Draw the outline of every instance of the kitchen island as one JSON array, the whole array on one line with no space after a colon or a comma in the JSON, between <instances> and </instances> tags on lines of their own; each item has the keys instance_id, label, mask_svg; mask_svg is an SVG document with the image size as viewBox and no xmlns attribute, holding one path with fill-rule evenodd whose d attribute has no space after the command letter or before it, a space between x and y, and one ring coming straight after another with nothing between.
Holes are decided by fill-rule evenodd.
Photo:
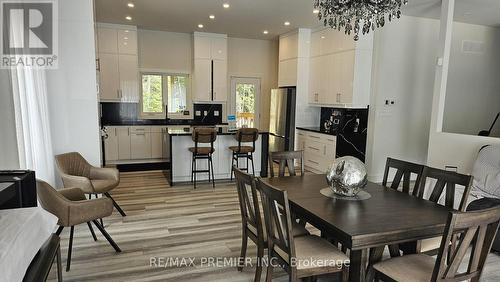
<instances>
[{"instance_id":1,"label":"kitchen island","mask_svg":"<svg viewBox=\"0 0 500 282\"><path fill-rule=\"evenodd\" d=\"M193 127L186 127L184 128L169 128L168 132L171 156L170 160L171 168L169 178L170 185L174 185L191 181L191 164L192 156L188 148L194 146L192 139L192 133ZM239 142L235 139L236 131L231 131L226 127L219 127L217 130L217 138L214 144L213 162L214 176L215 180L229 180L231 175L232 153L228 146L237 146ZM259 137L255 144L254 160L255 172L255 176L267 177L268 161L268 140L269 136L267 132L259 132ZM202 170L207 169L207 161L201 160L197 160L197 169ZM197 180L201 181L208 180L208 173L198 173ZM240 159L238 166L242 168L246 167L246 159ZM210 146L210 144L199 144L200 147ZM252 172L251 167L249 173Z\"/></svg>"}]
</instances>

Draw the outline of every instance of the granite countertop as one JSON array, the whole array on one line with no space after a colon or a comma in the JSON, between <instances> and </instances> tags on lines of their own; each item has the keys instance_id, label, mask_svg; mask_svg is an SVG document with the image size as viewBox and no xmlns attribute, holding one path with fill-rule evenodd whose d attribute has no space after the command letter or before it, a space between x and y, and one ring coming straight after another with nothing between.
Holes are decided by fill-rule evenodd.
<instances>
[{"instance_id":1,"label":"granite countertop","mask_svg":"<svg viewBox=\"0 0 500 282\"><path fill-rule=\"evenodd\" d=\"M192 120L171 120L159 119L155 120L153 119L151 120L126 120L102 123L102 126L133 126L137 125L148 126L166 126L170 125L175 126L210 126L214 124L207 124L196 122ZM220 123L219 125L228 125L228 123Z\"/></svg>"},{"instance_id":2,"label":"granite countertop","mask_svg":"<svg viewBox=\"0 0 500 282\"><path fill-rule=\"evenodd\" d=\"M307 131L319 133L328 135L332 135L334 136L337 134L330 132L325 132L320 130L320 127L296 127L296 129Z\"/></svg>"},{"instance_id":3,"label":"granite countertop","mask_svg":"<svg viewBox=\"0 0 500 282\"><path fill-rule=\"evenodd\" d=\"M167 131L169 135L174 136L188 136L192 135L192 127L184 127L186 128L181 128L173 129L169 128ZM234 131L230 130L226 127L218 127L217 135L235 135L237 131ZM265 131L259 131L259 134L266 134L269 132Z\"/></svg>"}]
</instances>

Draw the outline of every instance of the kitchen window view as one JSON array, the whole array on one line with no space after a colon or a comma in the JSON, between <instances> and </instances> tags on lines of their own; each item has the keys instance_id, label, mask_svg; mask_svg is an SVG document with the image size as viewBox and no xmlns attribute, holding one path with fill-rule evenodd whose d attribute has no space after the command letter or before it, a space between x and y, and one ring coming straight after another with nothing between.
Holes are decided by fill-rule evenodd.
<instances>
[{"instance_id":1,"label":"kitchen window view","mask_svg":"<svg viewBox=\"0 0 500 282\"><path fill-rule=\"evenodd\" d=\"M142 82L141 111L144 117L155 118L153 117L164 118L165 116L166 107L168 112L173 114L178 113L182 113L186 108L187 101L188 75L158 74L144 73L141 80Z\"/></svg>"}]
</instances>

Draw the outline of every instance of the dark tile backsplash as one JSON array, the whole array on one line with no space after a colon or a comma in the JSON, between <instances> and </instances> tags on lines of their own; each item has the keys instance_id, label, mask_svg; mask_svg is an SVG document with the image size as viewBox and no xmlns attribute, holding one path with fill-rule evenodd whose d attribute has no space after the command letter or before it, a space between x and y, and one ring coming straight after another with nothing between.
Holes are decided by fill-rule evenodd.
<instances>
[{"instance_id":1,"label":"dark tile backsplash","mask_svg":"<svg viewBox=\"0 0 500 282\"><path fill-rule=\"evenodd\" d=\"M100 103L101 109L101 125L105 126L106 125L189 125L212 124L222 124L222 104L194 104L194 109L199 109L203 115L206 110L208 114L206 117L201 116L197 117L193 112L194 119L139 119L139 103L129 103L107 102L105 103ZM218 111L219 116L215 116L216 111Z\"/></svg>"}]
</instances>

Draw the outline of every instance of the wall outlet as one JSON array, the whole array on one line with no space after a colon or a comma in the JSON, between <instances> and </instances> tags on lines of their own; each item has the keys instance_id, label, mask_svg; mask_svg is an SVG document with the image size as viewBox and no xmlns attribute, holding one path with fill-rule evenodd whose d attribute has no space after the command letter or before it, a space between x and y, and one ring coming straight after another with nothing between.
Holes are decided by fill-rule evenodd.
<instances>
[{"instance_id":1,"label":"wall outlet","mask_svg":"<svg viewBox=\"0 0 500 282\"><path fill-rule=\"evenodd\" d=\"M219 116L220 115L219 111L214 111L214 116Z\"/></svg>"},{"instance_id":2,"label":"wall outlet","mask_svg":"<svg viewBox=\"0 0 500 282\"><path fill-rule=\"evenodd\" d=\"M208 114L208 111L204 111L203 114L205 116L209 115Z\"/></svg>"},{"instance_id":3,"label":"wall outlet","mask_svg":"<svg viewBox=\"0 0 500 282\"><path fill-rule=\"evenodd\" d=\"M195 111L195 116L201 116L201 111Z\"/></svg>"},{"instance_id":4,"label":"wall outlet","mask_svg":"<svg viewBox=\"0 0 500 282\"><path fill-rule=\"evenodd\" d=\"M445 170L447 171L458 172L458 168L457 166L449 165L445 165Z\"/></svg>"}]
</instances>

